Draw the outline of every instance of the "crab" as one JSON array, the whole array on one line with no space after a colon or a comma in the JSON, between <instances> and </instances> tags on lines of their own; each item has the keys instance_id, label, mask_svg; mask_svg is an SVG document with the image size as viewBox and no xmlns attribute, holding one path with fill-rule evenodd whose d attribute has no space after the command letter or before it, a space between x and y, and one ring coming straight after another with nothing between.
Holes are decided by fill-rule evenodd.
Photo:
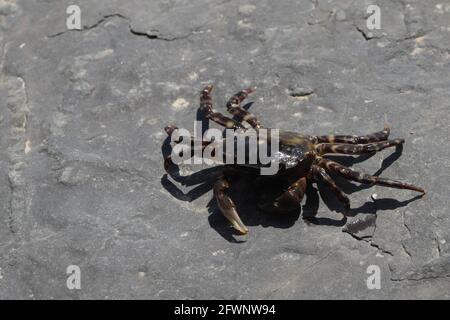
<instances>
[{"instance_id":1,"label":"crab","mask_svg":"<svg viewBox=\"0 0 450 320\"><path fill-rule=\"evenodd\" d=\"M308 183L322 181L343 205L345 215L350 209L350 199L329 175L332 173L362 184L383 186L387 187L410 190L425 194L424 189L411 184L368 174L345 166L326 157L330 154L357 155L366 154L372 154L387 148L401 145L406 141L402 138L389 140L390 128L386 123L383 130L375 133L364 135L308 135L290 131L279 130L279 167L275 175L268 177L268 179L275 177L284 179L286 187L273 199L264 203L260 208L264 210L278 213L291 211L299 208L307 187ZM226 128L242 132L249 128L243 125L244 121L257 132L263 127L257 117L242 107L241 104L255 88L250 88L240 91L230 98L227 103L227 110L234 117L228 117L213 109L211 93L214 86L208 84L200 93L200 110L206 118ZM261 164L249 164L225 163L223 172L214 185L213 193L222 214L226 217L237 232L241 234L247 234L249 230L240 218L235 204L228 194L231 185L236 174L247 173L258 174L256 169L260 168ZM173 164L171 157L167 156L164 161L164 166L167 172ZM164 129L170 137L177 128L175 125L169 125ZM211 142L202 141L201 145L203 149Z\"/></svg>"}]
</instances>

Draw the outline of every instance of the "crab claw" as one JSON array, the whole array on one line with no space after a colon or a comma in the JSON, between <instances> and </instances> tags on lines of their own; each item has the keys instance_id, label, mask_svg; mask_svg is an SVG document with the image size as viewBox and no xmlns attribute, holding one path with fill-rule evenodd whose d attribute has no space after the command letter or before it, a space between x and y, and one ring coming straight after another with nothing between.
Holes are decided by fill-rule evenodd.
<instances>
[{"instance_id":1,"label":"crab claw","mask_svg":"<svg viewBox=\"0 0 450 320\"><path fill-rule=\"evenodd\" d=\"M230 208L226 209L226 210L219 206L224 216L230 221L232 225L237 231L243 235L247 234L248 233L248 229L242 221L237 213L236 209L234 208Z\"/></svg>"},{"instance_id":2,"label":"crab claw","mask_svg":"<svg viewBox=\"0 0 450 320\"><path fill-rule=\"evenodd\" d=\"M244 235L248 233L248 229L242 221L239 216L236 210L236 207L232 199L228 196L226 192L229 188L229 183L226 178L222 176L214 185L214 195L217 201L218 206L223 215L229 220L235 229Z\"/></svg>"}]
</instances>

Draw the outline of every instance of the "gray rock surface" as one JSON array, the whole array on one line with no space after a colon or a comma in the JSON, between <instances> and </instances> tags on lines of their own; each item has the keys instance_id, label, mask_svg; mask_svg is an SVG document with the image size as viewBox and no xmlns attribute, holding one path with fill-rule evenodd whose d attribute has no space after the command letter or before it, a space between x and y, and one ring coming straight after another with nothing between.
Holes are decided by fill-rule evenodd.
<instances>
[{"instance_id":1,"label":"gray rock surface","mask_svg":"<svg viewBox=\"0 0 450 320\"><path fill-rule=\"evenodd\" d=\"M447 0L357 1L288 0L284 1L94 0L0 0L0 298L40 299L121 298L229 298L313 298L450 298L450 214L449 210L450 150L446 142L450 133L450 4ZM244 181L236 187L242 216L251 231L247 238L234 236L212 200L211 185L218 172L193 166L184 169L185 173L201 171L183 185L166 176L162 164L163 127L170 123L193 129L200 89L207 83L214 83L217 108L223 110L227 97L246 86L257 86L251 111L259 116L265 126L299 131L310 134L369 133L381 129L386 119L392 126L392 136L407 138L403 151L386 150L372 157L343 160L366 171L418 184L428 191L421 200L412 192L381 187L365 188L339 180L350 195L353 209L347 222L358 230L346 231L336 202L329 191L310 187L302 215L317 214L309 223L298 214L276 217L257 211L253 184ZM67 5L77 3L81 9L82 30L66 30ZM381 30L366 30L367 6L374 3L381 8ZM381 270L381 290L369 290L366 285L368 265L378 265ZM81 290L68 290L66 267L77 264L81 270ZM372 223L367 229L359 230L359 221Z\"/></svg>"}]
</instances>

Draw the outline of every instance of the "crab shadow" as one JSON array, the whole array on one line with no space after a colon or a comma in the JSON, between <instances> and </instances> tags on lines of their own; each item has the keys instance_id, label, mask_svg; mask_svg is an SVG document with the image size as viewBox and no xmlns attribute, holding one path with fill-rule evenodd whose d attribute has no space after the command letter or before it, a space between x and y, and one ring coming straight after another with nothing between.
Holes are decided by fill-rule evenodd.
<instances>
[{"instance_id":1,"label":"crab shadow","mask_svg":"<svg viewBox=\"0 0 450 320\"><path fill-rule=\"evenodd\" d=\"M272 227L286 229L290 227L301 217L309 224L328 226L342 227L346 225L348 217L353 217L360 213L375 215L378 211L387 210L393 210L405 206L421 197L420 195L405 201L399 201L395 199L387 198L367 202L357 208L353 208L344 215L344 208L327 187L320 182L316 182L316 187L309 183L306 190L304 205L293 211L279 214L265 212L258 208L258 203L262 200L267 201L266 195L270 195L270 199L274 199L288 186L276 177L261 179L256 176L243 172L243 174L234 178L228 193L235 203L240 216L244 223L248 226L255 226ZM196 172L188 176L181 175L178 166L172 166L168 174L164 174L161 179L162 186L174 197L182 201L191 202L199 198L212 190L216 181L222 174L225 166L210 167ZM245 237L240 236L238 232L232 228L227 220L221 213L213 196L207 205L209 214L208 219L210 226L226 240L235 243L245 242ZM369 185L357 185L339 176L331 174L345 193L349 194L372 187ZM362 162L373 156L374 154L355 156L329 156L326 157L347 166ZM390 166L401 156L402 147L398 146L393 153L383 160L380 168L372 175L379 175ZM342 214L342 219L333 219L325 217L317 217L320 205L320 198L330 211L334 211ZM164 156L170 155L170 140L168 136L164 142L161 149ZM191 189L186 192L180 189L178 185ZM207 120L204 124L203 129L208 127ZM199 113L196 118L203 120Z\"/></svg>"},{"instance_id":2,"label":"crab shadow","mask_svg":"<svg viewBox=\"0 0 450 320\"><path fill-rule=\"evenodd\" d=\"M353 208L344 215L344 208L327 186L319 181L314 185L309 183L306 190L304 205L294 211L283 213L268 213L259 209L258 202L274 199L286 187L281 180L275 177L260 179L254 175L243 172L239 177L234 178L228 193L235 203L240 216L244 223L248 226L259 226L286 229L292 226L301 217L309 224L327 226L344 227L347 222L347 217L353 217L360 213L375 215L379 210L393 210L405 206L421 197L417 196L405 201L387 198L367 202L357 208ZM182 201L191 202L199 198L212 190L216 181L222 174L225 166L210 167L196 172L188 176L182 176L176 166L161 178L161 184L172 196ZM208 219L210 226L218 232L227 241L238 243L246 241L232 228L217 206L216 200L212 197L207 205L209 214ZM350 194L371 187L364 185L357 185L339 177L334 177L346 193ZM342 214L342 218L336 219L324 217L317 217L320 205L320 198L330 211L334 211ZM373 155L355 157L332 157L337 161L347 166L364 161ZM384 160L381 167L375 174L379 174L392 164L401 154L401 149L398 149ZM184 189L190 189L186 193L177 186L182 185ZM266 195L271 195L267 200Z\"/></svg>"}]
</instances>

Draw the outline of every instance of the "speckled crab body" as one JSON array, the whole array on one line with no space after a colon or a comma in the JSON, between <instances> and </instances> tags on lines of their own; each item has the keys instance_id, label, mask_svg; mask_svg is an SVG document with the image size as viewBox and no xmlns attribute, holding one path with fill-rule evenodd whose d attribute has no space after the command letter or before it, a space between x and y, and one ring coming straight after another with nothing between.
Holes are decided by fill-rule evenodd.
<instances>
[{"instance_id":1,"label":"speckled crab body","mask_svg":"<svg viewBox=\"0 0 450 320\"><path fill-rule=\"evenodd\" d=\"M386 148L400 145L404 143L404 139L398 139L388 140L390 129L386 124L382 131L362 136L350 135L333 135L315 136L280 130L279 135L279 150L278 154L279 168L274 176L286 179L288 187L278 196L261 207L265 210L277 212L290 211L299 207L305 192L308 182L322 180L330 189L343 205L347 212L350 208L350 201L346 194L338 187L328 173L335 173L349 180L365 184L376 185L409 190L425 193L422 188L406 183L367 174L345 166L326 158L327 154L359 155L378 152ZM259 120L241 106L241 102L255 89L246 89L239 92L228 100L227 109L235 118L227 117L213 109L211 95L212 85L208 85L200 92L200 109L207 118L229 129L237 130L237 133L247 130L241 122L246 121L257 133L262 127ZM223 214L231 223L236 230L243 234L248 233L248 229L242 221L238 214L234 203L227 193L233 178L237 172L243 172L244 170L261 168L261 164L245 164L227 163L222 175L214 185L214 193L218 206ZM166 132L170 135L177 129L174 125L165 127ZM165 160L166 171L173 164L169 155ZM211 142L202 141L203 149Z\"/></svg>"}]
</instances>

